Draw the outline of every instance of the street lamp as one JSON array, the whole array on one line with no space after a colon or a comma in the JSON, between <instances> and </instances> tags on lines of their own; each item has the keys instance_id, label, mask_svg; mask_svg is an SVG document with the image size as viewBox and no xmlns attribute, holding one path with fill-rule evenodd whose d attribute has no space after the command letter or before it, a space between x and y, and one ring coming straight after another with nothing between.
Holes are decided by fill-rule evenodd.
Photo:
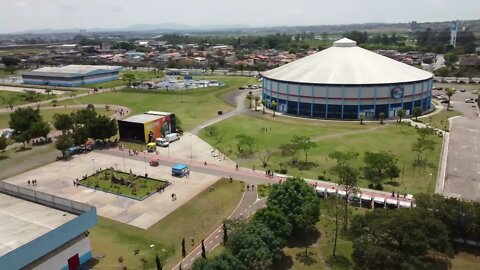
<instances>
[{"instance_id":1,"label":"street lamp","mask_svg":"<svg viewBox=\"0 0 480 270\"><path fill-rule=\"evenodd\" d=\"M92 161L94 173L94 175L96 171L95 164L95 160L96 159L92 158Z\"/></svg>"},{"instance_id":2,"label":"street lamp","mask_svg":"<svg viewBox=\"0 0 480 270\"><path fill-rule=\"evenodd\" d=\"M191 134L189 135L190 139L190 161L192 162L193 157L192 152L192 142L191 138L192 138Z\"/></svg>"},{"instance_id":3,"label":"street lamp","mask_svg":"<svg viewBox=\"0 0 480 270\"><path fill-rule=\"evenodd\" d=\"M147 175L147 169L146 156L146 152L144 152L144 156L145 170L145 175Z\"/></svg>"},{"instance_id":4,"label":"street lamp","mask_svg":"<svg viewBox=\"0 0 480 270\"><path fill-rule=\"evenodd\" d=\"M125 159L125 152L122 148L123 163L124 167L124 172L126 172Z\"/></svg>"}]
</instances>

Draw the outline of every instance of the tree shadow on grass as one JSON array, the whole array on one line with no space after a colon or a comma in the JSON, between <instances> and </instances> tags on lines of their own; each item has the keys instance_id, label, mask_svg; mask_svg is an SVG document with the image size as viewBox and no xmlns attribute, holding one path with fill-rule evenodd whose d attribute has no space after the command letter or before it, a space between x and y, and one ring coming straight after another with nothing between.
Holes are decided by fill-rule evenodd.
<instances>
[{"instance_id":1,"label":"tree shadow on grass","mask_svg":"<svg viewBox=\"0 0 480 270\"><path fill-rule=\"evenodd\" d=\"M301 171L310 170L316 167L318 167L318 163L312 162L297 161L293 162L290 159L290 161L279 164L282 166L290 166L288 167L296 168Z\"/></svg>"},{"instance_id":2,"label":"tree shadow on grass","mask_svg":"<svg viewBox=\"0 0 480 270\"><path fill-rule=\"evenodd\" d=\"M31 147L27 147L23 148L25 147L21 147L15 151L16 153L21 152L23 152L28 151L34 149Z\"/></svg>"},{"instance_id":3,"label":"tree shadow on grass","mask_svg":"<svg viewBox=\"0 0 480 270\"><path fill-rule=\"evenodd\" d=\"M290 248L301 248L308 247L312 245L317 242L321 235L321 233L315 228L316 229L309 231L311 232L303 233L294 233L294 235L288 241L287 246Z\"/></svg>"},{"instance_id":4,"label":"tree shadow on grass","mask_svg":"<svg viewBox=\"0 0 480 270\"><path fill-rule=\"evenodd\" d=\"M332 269L341 269L343 270L352 269L352 262L346 257L342 255L337 255L334 257L335 256L330 256L326 261L329 266L331 266Z\"/></svg>"},{"instance_id":5,"label":"tree shadow on grass","mask_svg":"<svg viewBox=\"0 0 480 270\"><path fill-rule=\"evenodd\" d=\"M10 158L9 157L5 155L0 155L0 161L3 160Z\"/></svg>"},{"instance_id":6,"label":"tree shadow on grass","mask_svg":"<svg viewBox=\"0 0 480 270\"><path fill-rule=\"evenodd\" d=\"M292 269L293 265L293 261L292 257L287 255L283 254L282 258L277 262L274 265L274 269L283 270Z\"/></svg>"},{"instance_id":7,"label":"tree shadow on grass","mask_svg":"<svg viewBox=\"0 0 480 270\"><path fill-rule=\"evenodd\" d=\"M304 251L302 251L296 254L296 260L297 260L305 265L309 265L308 266L315 264L317 261L314 257L317 253L307 249Z\"/></svg>"},{"instance_id":8,"label":"tree shadow on grass","mask_svg":"<svg viewBox=\"0 0 480 270\"><path fill-rule=\"evenodd\" d=\"M385 183L385 184L390 185L396 187L400 186L400 183L396 181L392 181L394 180L386 182Z\"/></svg>"}]
</instances>

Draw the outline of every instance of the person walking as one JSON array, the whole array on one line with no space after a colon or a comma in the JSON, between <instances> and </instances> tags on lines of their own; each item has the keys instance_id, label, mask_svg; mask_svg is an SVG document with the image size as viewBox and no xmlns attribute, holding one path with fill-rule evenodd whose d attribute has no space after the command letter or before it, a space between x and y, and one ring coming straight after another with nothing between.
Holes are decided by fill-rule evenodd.
<instances>
[{"instance_id":1,"label":"person walking","mask_svg":"<svg viewBox=\"0 0 480 270\"><path fill-rule=\"evenodd\" d=\"M30 180L27 181L28 185L29 187L31 183L30 184Z\"/></svg>"}]
</instances>

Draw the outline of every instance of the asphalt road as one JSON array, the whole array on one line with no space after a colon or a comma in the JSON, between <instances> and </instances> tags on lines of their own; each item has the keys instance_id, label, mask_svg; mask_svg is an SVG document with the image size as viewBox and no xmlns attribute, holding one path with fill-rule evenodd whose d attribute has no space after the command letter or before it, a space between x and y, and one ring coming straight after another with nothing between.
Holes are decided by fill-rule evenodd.
<instances>
[{"instance_id":1,"label":"asphalt road","mask_svg":"<svg viewBox=\"0 0 480 270\"><path fill-rule=\"evenodd\" d=\"M465 199L480 201L480 119L477 114L478 110L474 103L465 103L465 99L470 98L476 98L476 95L467 92L463 93L458 90L452 97L452 105L454 109L463 112L464 116L453 119L450 129L450 135L448 145L448 151L446 163L447 164L444 188L442 194L446 196L452 196Z\"/></svg>"}]
</instances>

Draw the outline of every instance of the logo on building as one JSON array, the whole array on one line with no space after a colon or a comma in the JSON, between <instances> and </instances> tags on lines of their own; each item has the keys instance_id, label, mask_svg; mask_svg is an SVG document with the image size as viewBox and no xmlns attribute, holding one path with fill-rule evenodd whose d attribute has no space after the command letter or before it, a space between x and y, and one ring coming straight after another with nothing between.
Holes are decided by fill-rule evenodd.
<instances>
[{"instance_id":1,"label":"logo on building","mask_svg":"<svg viewBox=\"0 0 480 270\"><path fill-rule=\"evenodd\" d=\"M392 88L391 93L391 97L396 99L401 98L403 97L404 93L404 88L399 86L395 86L397 87Z\"/></svg>"}]
</instances>

